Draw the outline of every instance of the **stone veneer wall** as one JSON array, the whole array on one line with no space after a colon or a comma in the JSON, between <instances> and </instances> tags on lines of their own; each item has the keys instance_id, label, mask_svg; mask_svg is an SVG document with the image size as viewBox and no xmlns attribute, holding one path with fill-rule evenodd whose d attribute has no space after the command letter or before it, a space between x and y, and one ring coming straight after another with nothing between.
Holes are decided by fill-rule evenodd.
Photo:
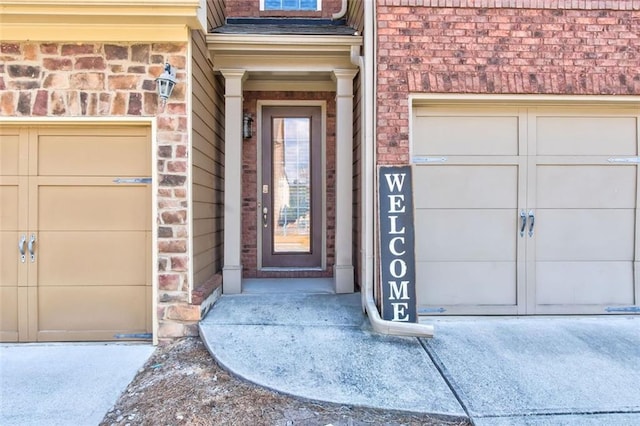
<instances>
[{"instance_id":1,"label":"stone veneer wall","mask_svg":"<svg viewBox=\"0 0 640 426\"><path fill-rule=\"evenodd\" d=\"M157 139L154 143L158 158L158 236L157 247L159 254L157 269L159 284L159 325L158 336L161 343L176 336L197 335L197 321L192 320L192 310L189 306L187 196L187 174L188 130L186 88L187 43L150 43L132 44L110 43L66 43L2 42L0 46L0 116L8 117L157 117ZM155 78L162 73L166 61L176 68L178 83L164 110L159 106Z\"/></svg>"},{"instance_id":2,"label":"stone veneer wall","mask_svg":"<svg viewBox=\"0 0 640 426\"><path fill-rule=\"evenodd\" d=\"M405 163L409 162L409 106L407 100L410 93L608 95L640 95L640 0L603 1L599 0L383 0L377 0L377 118L378 164Z\"/></svg>"}]
</instances>

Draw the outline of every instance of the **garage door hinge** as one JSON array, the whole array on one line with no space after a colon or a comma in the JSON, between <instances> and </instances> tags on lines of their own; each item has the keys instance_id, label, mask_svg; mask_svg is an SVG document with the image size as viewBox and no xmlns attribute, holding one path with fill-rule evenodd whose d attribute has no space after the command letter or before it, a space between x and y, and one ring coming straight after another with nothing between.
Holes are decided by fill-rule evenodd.
<instances>
[{"instance_id":1,"label":"garage door hinge","mask_svg":"<svg viewBox=\"0 0 640 426\"><path fill-rule=\"evenodd\" d=\"M152 334L150 333L133 333L129 334L115 334L114 337L116 339L127 339L146 340L151 340L152 338Z\"/></svg>"},{"instance_id":2,"label":"garage door hinge","mask_svg":"<svg viewBox=\"0 0 640 426\"><path fill-rule=\"evenodd\" d=\"M623 307L609 307L605 308L606 313L607 312L634 313L640 313L640 306L625 306Z\"/></svg>"},{"instance_id":3,"label":"garage door hinge","mask_svg":"<svg viewBox=\"0 0 640 426\"><path fill-rule=\"evenodd\" d=\"M637 164L640 163L640 157L628 157L626 158L610 158L609 157L608 162L613 163L633 163Z\"/></svg>"},{"instance_id":4,"label":"garage door hinge","mask_svg":"<svg viewBox=\"0 0 640 426\"><path fill-rule=\"evenodd\" d=\"M417 164L434 163L442 163L447 161L447 157L434 157L418 156L414 156L412 159L413 163Z\"/></svg>"},{"instance_id":5,"label":"garage door hinge","mask_svg":"<svg viewBox=\"0 0 640 426\"><path fill-rule=\"evenodd\" d=\"M418 310L418 314L421 315L427 315L433 313L443 313L447 310L446 309L441 307L439 308L422 308Z\"/></svg>"},{"instance_id":6,"label":"garage door hinge","mask_svg":"<svg viewBox=\"0 0 640 426\"><path fill-rule=\"evenodd\" d=\"M117 178L113 180L114 183L121 184L151 184L152 182L152 178L150 177L139 177L137 178Z\"/></svg>"}]
</instances>

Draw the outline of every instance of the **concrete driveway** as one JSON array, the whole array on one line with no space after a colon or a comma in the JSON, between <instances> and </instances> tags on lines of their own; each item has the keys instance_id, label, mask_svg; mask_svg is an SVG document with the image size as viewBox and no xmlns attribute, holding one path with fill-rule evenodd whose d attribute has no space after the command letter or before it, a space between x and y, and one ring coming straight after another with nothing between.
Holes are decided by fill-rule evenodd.
<instances>
[{"instance_id":1,"label":"concrete driveway","mask_svg":"<svg viewBox=\"0 0 640 426\"><path fill-rule=\"evenodd\" d=\"M640 425L640 317L601 317L429 318L437 330L434 339L423 339L383 336L373 333L360 308L360 295L284 294L243 294L222 297L200 324L201 336L217 361L238 376L278 391L313 400L433 414L450 419L469 419L475 425Z\"/></svg>"},{"instance_id":2,"label":"concrete driveway","mask_svg":"<svg viewBox=\"0 0 640 426\"><path fill-rule=\"evenodd\" d=\"M426 350L475 425L640 425L640 317L602 317L557 317L446 319L435 320L436 338L422 341Z\"/></svg>"},{"instance_id":3,"label":"concrete driveway","mask_svg":"<svg viewBox=\"0 0 640 426\"><path fill-rule=\"evenodd\" d=\"M149 344L125 343L61 343L49 344L0 344L0 425L62 425L93 426L97 425L154 351L154 347Z\"/></svg>"}]
</instances>

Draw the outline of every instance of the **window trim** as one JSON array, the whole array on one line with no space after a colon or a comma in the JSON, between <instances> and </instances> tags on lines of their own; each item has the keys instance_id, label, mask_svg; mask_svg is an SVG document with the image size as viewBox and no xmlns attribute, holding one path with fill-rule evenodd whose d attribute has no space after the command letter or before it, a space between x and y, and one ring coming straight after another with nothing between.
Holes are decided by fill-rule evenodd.
<instances>
[{"instance_id":1,"label":"window trim","mask_svg":"<svg viewBox=\"0 0 640 426\"><path fill-rule=\"evenodd\" d=\"M313 11L315 10L299 9L266 9L265 6L265 0L260 0L260 11L265 11L269 12L274 11L300 12L308 12ZM316 7L315 11L321 11L322 9L322 0L316 0Z\"/></svg>"}]
</instances>

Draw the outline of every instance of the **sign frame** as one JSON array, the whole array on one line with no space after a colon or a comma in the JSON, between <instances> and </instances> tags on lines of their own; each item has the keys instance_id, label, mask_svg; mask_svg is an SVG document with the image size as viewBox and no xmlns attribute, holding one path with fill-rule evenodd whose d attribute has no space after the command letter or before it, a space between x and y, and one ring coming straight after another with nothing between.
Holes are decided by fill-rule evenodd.
<instances>
[{"instance_id":1,"label":"sign frame","mask_svg":"<svg viewBox=\"0 0 640 426\"><path fill-rule=\"evenodd\" d=\"M379 256L381 292L381 317L386 321L418 323L416 290L415 255L414 214L412 180L412 165L390 166L382 166L378 167L378 208Z\"/></svg>"}]
</instances>

